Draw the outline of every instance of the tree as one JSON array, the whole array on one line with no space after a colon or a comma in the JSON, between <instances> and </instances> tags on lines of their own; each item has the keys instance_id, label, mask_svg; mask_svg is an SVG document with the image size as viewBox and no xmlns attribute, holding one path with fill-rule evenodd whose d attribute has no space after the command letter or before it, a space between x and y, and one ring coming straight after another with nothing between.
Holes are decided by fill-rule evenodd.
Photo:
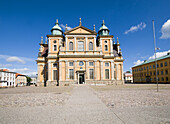
<instances>
[{"instance_id":1,"label":"tree","mask_svg":"<svg viewBox=\"0 0 170 124\"><path fill-rule=\"evenodd\" d=\"M32 80L31 78L27 76L26 79L27 77L27 83L29 87L30 83Z\"/></svg>"}]
</instances>

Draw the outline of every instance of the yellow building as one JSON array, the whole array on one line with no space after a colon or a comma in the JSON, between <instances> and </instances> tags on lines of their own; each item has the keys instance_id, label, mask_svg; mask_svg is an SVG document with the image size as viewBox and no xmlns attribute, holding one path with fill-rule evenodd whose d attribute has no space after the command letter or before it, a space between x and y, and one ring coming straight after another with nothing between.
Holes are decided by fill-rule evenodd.
<instances>
[{"instance_id":1,"label":"yellow building","mask_svg":"<svg viewBox=\"0 0 170 124\"><path fill-rule=\"evenodd\" d=\"M93 27L93 31L87 28L82 26L81 19L80 20L80 25L70 30L67 30L67 24L64 34L59 24L57 19L56 24L51 30L52 34L47 36L45 43L43 43L43 37L40 44L39 54L37 60L38 71L37 84L46 86L57 85L80 84L123 84L123 59L118 39L116 44L113 40L113 35L109 35L109 29L105 25L104 20L102 26L97 33L95 29L95 24ZM48 39L48 44L47 42Z\"/></svg>"},{"instance_id":2,"label":"yellow building","mask_svg":"<svg viewBox=\"0 0 170 124\"><path fill-rule=\"evenodd\" d=\"M150 83L156 83L156 72L155 63L155 59L151 59L153 60L147 60L147 61L145 60L142 64L132 67L133 78L133 82L139 83L137 82ZM167 54L167 55L157 58L157 70L158 78L158 82L163 83L170 83L170 53Z\"/></svg>"}]
</instances>

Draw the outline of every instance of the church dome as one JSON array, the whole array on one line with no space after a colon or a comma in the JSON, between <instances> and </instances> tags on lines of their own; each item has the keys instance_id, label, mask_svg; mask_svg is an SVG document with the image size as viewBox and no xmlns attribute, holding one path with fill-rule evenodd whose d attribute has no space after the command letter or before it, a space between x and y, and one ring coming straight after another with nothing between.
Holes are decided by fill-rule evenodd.
<instances>
[{"instance_id":1,"label":"church dome","mask_svg":"<svg viewBox=\"0 0 170 124\"><path fill-rule=\"evenodd\" d=\"M104 21L103 19L102 28L101 26L98 32L99 35L102 36L109 35L109 30L105 25Z\"/></svg>"},{"instance_id":2,"label":"church dome","mask_svg":"<svg viewBox=\"0 0 170 124\"><path fill-rule=\"evenodd\" d=\"M56 21L56 25L52 28L51 33L52 31L52 35L62 35L63 33L63 32L60 26L59 27L58 18Z\"/></svg>"}]
</instances>

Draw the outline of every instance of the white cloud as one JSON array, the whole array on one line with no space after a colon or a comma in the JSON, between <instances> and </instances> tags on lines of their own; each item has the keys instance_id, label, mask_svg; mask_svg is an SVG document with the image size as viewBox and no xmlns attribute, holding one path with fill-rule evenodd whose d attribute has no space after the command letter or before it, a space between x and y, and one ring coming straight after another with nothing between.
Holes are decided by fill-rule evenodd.
<instances>
[{"instance_id":1,"label":"white cloud","mask_svg":"<svg viewBox=\"0 0 170 124\"><path fill-rule=\"evenodd\" d=\"M163 24L161 29L162 35L160 38L161 39L166 39L170 38L170 19L168 20L166 20L168 21Z\"/></svg>"},{"instance_id":2,"label":"white cloud","mask_svg":"<svg viewBox=\"0 0 170 124\"><path fill-rule=\"evenodd\" d=\"M138 65L143 63L145 61L137 60L137 61L133 63L136 65Z\"/></svg>"},{"instance_id":3,"label":"white cloud","mask_svg":"<svg viewBox=\"0 0 170 124\"><path fill-rule=\"evenodd\" d=\"M124 34L128 34L130 32L135 32L139 30L139 29L142 30L145 28L146 28L146 24L143 22L142 22L136 26L132 26L130 29L125 31Z\"/></svg>"},{"instance_id":4,"label":"white cloud","mask_svg":"<svg viewBox=\"0 0 170 124\"><path fill-rule=\"evenodd\" d=\"M66 26L62 24L59 25L63 28L64 31L66 28ZM71 30L73 28L68 26L67 25L67 30Z\"/></svg>"},{"instance_id":5,"label":"white cloud","mask_svg":"<svg viewBox=\"0 0 170 124\"><path fill-rule=\"evenodd\" d=\"M167 55L168 52L170 52L170 50L162 52L157 52L156 54L156 58ZM155 59L155 54L151 56L150 55L149 59Z\"/></svg>"},{"instance_id":6,"label":"white cloud","mask_svg":"<svg viewBox=\"0 0 170 124\"><path fill-rule=\"evenodd\" d=\"M11 67L13 65L11 64L0 64L0 68L4 68Z\"/></svg>"},{"instance_id":7,"label":"white cloud","mask_svg":"<svg viewBox=\"0 0 170 124\"><path fill-rule=\"evenodd\" d=\"M27 63L26 62L18 57L14 56L10 57L9 57L5 60L8 62L18 62L23 64Z\"/></svg>"}]
</instances>

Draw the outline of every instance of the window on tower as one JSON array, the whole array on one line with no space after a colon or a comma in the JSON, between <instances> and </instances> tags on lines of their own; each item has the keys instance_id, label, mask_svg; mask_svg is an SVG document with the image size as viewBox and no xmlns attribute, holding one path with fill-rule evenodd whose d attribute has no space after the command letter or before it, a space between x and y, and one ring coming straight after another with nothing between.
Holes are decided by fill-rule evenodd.
<instances>
[{"instance_id":1,"label":"window on tower","mask_svg":"<svg viewBox=\"0 0 170 124\"><path fill-rule=\"evenodd\" d=\"M108 51L108 47L109 46L105 45L105 51Z\"/></svg>"},{"instance_id":2,"label":"window on tower","mask_svg":"<svg viewBox=\"0 0 170 124\"><path fill-rule=\"evenodd\" d=\"M54 51L57 51L57 45L54 45Z\"/></svg>"}]
</instances>

